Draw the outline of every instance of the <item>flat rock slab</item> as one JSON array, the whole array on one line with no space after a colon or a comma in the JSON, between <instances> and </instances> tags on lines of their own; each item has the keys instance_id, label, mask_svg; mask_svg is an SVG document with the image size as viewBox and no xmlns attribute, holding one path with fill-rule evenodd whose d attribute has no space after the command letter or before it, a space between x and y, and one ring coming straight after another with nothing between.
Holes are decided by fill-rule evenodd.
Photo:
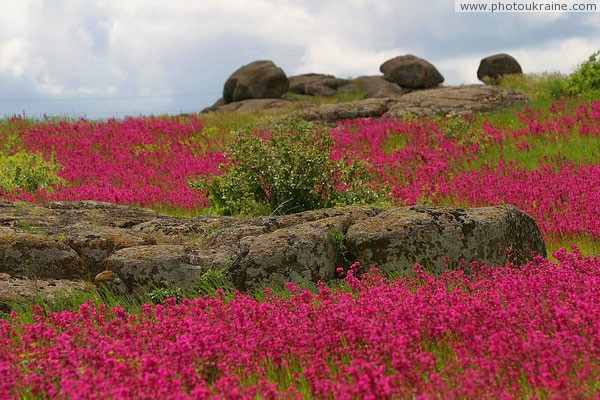
<instances>
[{"instance_id":1,"label":"flat rock slab","mask_svg":"<svg viewBox=\"0 0 600 400\"><path fill-rule=\"evenodd\" d=\"M294 104L291 100L281 99L248 99L246 100L238 101L231 103L226 103L218 101L215 105L204 109L201 113L207 113L214 112L218 113L241 112L253 113L258 112L277 113L294 108Z\"/></svg>"},{"instance_id":2,"label":"flat rock slab","mask_svg":"<svg viewBox=\"0 0 600 400\"><path fill-rule=\"evenodd\" d=\"M147 291L159 287L177 287L190 290L206 270L190 263L190 257L191 249L181 245L146 245L121 249L114 253L107 261L107 269L114 272L132 292L140 288Z\"/></svg>"},{"instance_id":3,"label":"flat rock slab","mask_svg":"<svg viewBox=\"0 0 600 400\"><path fill-rule=\"evenodd\" d=\"M75 279L88 277L89 273L88 267L73 249L64 243L42 235L16 232L10 228L0 227L0 272L31 278L54 278Z\"/></svg>"},{"instance_id":4,"label":"flat rock slab","mask_svg":"<svg viewBox=\"0 0 600 400\"><path fill-rule=\"evenodd\" d=\"M439 88L415 91L405 94L391 105L385 115L391 117L402 117L410 115L429 117L438 115L445 116L460 116L480 112L489 112L528 103L529 98L522 93L494 86L474 85L467 85L463 86Z\"/></svg>"},{"instance_id":5,"label":"flat rock slab","mask_svg":"<svg viewBox=\"0 0 600 400\"><path fill-rule=\"evenodd\" d=\"M47 302L51 302L56 300L61 297L67 296L73 293L92 289L93 285L86 282L77 282L62 279L58 280L52 279L48 280L32 279L28 279L24 277L18 277L12 276L6 273L0 273L0 313L12 311L15 304L19 304L26 305L41 299Z\"/></svg>"},{"instance_id":6,"label":"flat rock slab","mask_svg":"<svg viewBox=\"0 0 600 400\"><path fill-rule=\"evenodd\" d=\"M388 111L389 105L392 100L388 99L374 98L344 103L328 104L310 108L300 112L302 118L309 121L317 121L332 122L340 120L349 119L367 118L380 117Z\"/></svg>"}]
</instances>

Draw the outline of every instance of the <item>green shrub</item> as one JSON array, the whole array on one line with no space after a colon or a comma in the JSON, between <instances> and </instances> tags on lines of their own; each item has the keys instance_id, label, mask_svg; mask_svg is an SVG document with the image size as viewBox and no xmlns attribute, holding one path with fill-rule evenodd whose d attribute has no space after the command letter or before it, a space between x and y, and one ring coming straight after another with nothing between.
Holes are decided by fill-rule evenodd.
<instances>
[{"instance_id":1,"label":"green shrub","mask_svg":"<svg viewBox=\"0 0 600 400\"><path fill-rule=\"evenodd\" d=\"M8 192L17 189L23 189L29 192L33 192L39 188L45 188L62 182L62 180L57 174L63 166L53 161L46 161L40 153L35 153L19 152L8 156L0 151L0 189Z\"/></svg>"},{"instance_id":2,"label":"green shrub","mask_svg":"<svg viewBox=\"0 0 600 400\"><path fill-rule=\"evenodd\" d=\"M359 203L364 204L379 201L382 196L369 187L370 173L364 165L358 162L351 163L347 156L336 162L330 158L330 152L333 145L333 139L328 133L316 128L315 125L299 119L290 119L276 125L270 132L264 134L244 132L239 134L228 155L230 162L227 172L208 181L190 182L191 186L198 189L205 189L213 206L226 215L244 214L253 215L284 214L322 208Z\"/></svg>"},{"instance_id":3,"label":"green shrub","mask_svg":"<svg viewBox=\"0 0 600 400\"><path fill-rule=\"evenodd\" d=\"M587 90L593 90L600 89L600 51L598 51L593 54L572 73L569 78L569 91L573 94L580 94Z\"/></svg>"}]
</instances>

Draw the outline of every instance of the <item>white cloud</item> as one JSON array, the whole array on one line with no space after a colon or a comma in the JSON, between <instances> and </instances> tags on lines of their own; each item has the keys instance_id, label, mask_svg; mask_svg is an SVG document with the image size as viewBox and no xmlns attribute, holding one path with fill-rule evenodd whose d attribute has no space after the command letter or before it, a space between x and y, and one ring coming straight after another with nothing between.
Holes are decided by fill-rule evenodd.
<instances>
[{"instance_id":1,"label":"white cloud","mask_svg":"<svg viewBox=\"0 0 600 400\"><path fill-rule=\"evenodd\" d=\"M386 0L234 0L226 2L202 0L51 0L0 0L0 92L4 86L38 91L31 96L132 96L195 92L207 92L208 96L121 102L97 105L97 109L143 112L157 112L199 109L215 101L228 75L241 65L256 59L272 59L290 74L313 72L331 73L344 77L379 73L379 64L397 55L410 53L426 58L436 66L450 84L476 82L476 70L481 57L503 51L514 55L526 71L569 71L600 47L600 14L563 15L539 14L470 15L454 13L454 5L446 0L431 0L427 2ZM53 112L56 102L37 105ZM19 103L15 109L32 106Z\"/></svg>"},{"instance_id":2,"label":"white cloud","mask_svg":"<svg viewBox=\"0 0 600 400\"><path fill-rule=\"evenodd\" d=\"M587 59L594 52L600 50L600 38L572 38L557 42L552 43L540 48L520 48L515 50L511 53L521 64L525 72L561 72L567 74L572 72L576 67Z\"/></svg>"},{"instance_id":3,"label":"white cloud","mask_svg":"<svg viewBox=\"0 0 600 400\"><path fill-rule=\"evenodd\" d=\"M30 52L31 46L27 41L20 39L10 39L3 43L0 43L0 74L6 73L11 75L14 77L20 77L25 73L29 66Z\"/></svg>"}]
</instances>

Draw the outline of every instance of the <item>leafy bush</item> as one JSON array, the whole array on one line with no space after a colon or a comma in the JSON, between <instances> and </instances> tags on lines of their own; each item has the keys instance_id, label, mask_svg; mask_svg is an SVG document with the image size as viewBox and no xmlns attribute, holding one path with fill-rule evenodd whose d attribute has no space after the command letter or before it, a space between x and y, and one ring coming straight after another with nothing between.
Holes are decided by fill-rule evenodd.
<instances>
[{"instance_id":1,"label":"leafy bush","mask_svg":"<svg viewBox=\"0 0 600 400\"><path fill-rule=\"evenodd\" d=\"M330 153L334 140L328 133L316 128L315 125L299 119L290 119L285 122L277 124L272 131L254 133L244 132L239 134L228 155L230 163L228 171L224 174L213 178L210 182L191 182L192 187L206 190L212 204L221 212L228 215L241 214L253 215L284 214L334 206L375 202L380 199L380 195L370 188L369 183L371 176L364 164L357 161L351 162L348 156L337 161L331 160Z\"/></svg>"},{"instance_id":2,"label":"leafy bush","mask_svg":"<svg viewBox=\"0 0 600 400\"><path fill-rule=\"evenodd\" d=\"M18 152L12 155L7 156L0 152L0 189L8 192L17 189L23 189L29 192L33 192L40 188L45 188L62 182L62 179L56 174L61 170L61 165L53 161L46 161L40 153L36 153Z\"/></svg>"},{"instance_id":3,"label":"leafy bush","mask_svg":"<svg viewBox=\"0 0 600 400\"><path fill-rule=\"evenodd\" d=\"M600 51L598 51L593 54L572 73L569 80L570 81L569 90L572 94L579 94L587 90L600 89Z\"/></svg>"}]
</instances>

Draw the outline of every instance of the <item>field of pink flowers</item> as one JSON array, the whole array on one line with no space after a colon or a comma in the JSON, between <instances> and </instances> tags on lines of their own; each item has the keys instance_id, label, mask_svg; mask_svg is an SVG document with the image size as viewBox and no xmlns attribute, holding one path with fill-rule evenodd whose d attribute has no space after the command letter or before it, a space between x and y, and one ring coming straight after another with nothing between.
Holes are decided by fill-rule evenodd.
<instances>
[{"instance_id":1,"label":"field of pink flowers","mask_svg":"<svg viewBox=\"0 0 600 400\"><path fill-rule=\"evenodd\" d=\"M388 185L398 205L419 203L472 206L511 203L532 215L546 235L586 235L596 238L600 237L600 136L600 102L583 103L569 112L562 103L556 103L545 112L525 110L517 115L520 122L513 127L498 126L487 121L455 120L453 125L445 122L384 120L347 121L330 130L336 142L332 157L337 158L347 154L367 162L375 172L379 183ZM207 206L207 200L202 192L190 189L188 181L218 173L218 166L226 160L223 152L231 135L215 138L206 134L202 120L195 115L184 118L131 118L120 121L92 122L88 121L40 123L14 120L19 146L30 152L42 152L47 158L52 157L63 167L59 174L66 182L52 190L40 189L33 193L23 192L0 193L3 197L33 201L89 199L154 207L197 210Z\"/></svg>"},{"instance_id":2,"label":"field of pink flowers","mask_svg":"<svg viewBox=\"0 0 600 400\"><path fill-rule=\"evenodd\" d=\"M264 302L245 295L206 297L176 303L173 298L158 306L145 305L140 314L130 314L121 308L109 308L89 302L73 312L46 313L39 307L32 322L24 322L16 313L0 324L0 393L3 398L115 398L229 399L332 398L340 399L443 398L592 398L600 393L600 259L562 251L555 253L558 264L539 257L521 268L508 265L495 269L474 266L476 273L466 277L461 271L448 273L436 278L417 268L415 276L389 281L372 271L361 278L346 277L346 290L331 290L322 286L319 295L288 285L291 294L286 299L267 294Z\"/></svg>"},{"instance_id":3,"label":"field of pink flowers","mask_svg":"<svg viewBox=\"0 0 600 400\"><path fill-rule=\"evenodd\" d=\"M287 298L267 293L264 301L245 295L203 297L178 304L173 298L158 306L145 305L139 314L88 302L75 311L50 313L37 306L32 321L15 313L0 320L0 398L222 398L226 399L333 398L340 399L433 398L595 398L600 392L600 255L584 256L575 248L571 254L562 249L552 254L556 261L539 258L521 267L510 265L494 269L473 265L476 274L466 276L458 270L435 278L417 267L415 276L389 281L372 271L359 279L349 275L342 290L322 287L318 295L290 286ZM336 159L346 155L368 163L379 185L389 188L397 204L433 204L471 206L510 203L533 215L546 237L589 238L597 244L600 236L600 103L596 101L571 107L556 102L547 111L524 109L511 124L468 118L436 121L387 119L343 122L328 131L336 141L331 156ZM216 136L197 115L175 118L151 117L99 122L85 121L33 122L18 118L4 122L0 131L0 152L37 152L61 165L59 186L29 191L0 192L0 196L15 200L38 201L88 199L169 209L200 210L209 205L203 192L191 189L188 181L217 174L232 135Z\"/></svg>"}]
</instances>

